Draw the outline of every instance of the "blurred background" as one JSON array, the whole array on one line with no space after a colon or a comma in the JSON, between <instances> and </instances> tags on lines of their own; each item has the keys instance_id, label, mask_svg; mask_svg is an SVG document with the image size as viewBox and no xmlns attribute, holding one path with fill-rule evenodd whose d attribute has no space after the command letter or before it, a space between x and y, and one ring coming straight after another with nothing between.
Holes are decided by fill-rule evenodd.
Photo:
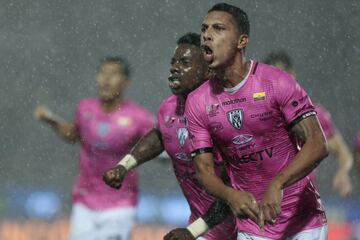
<instances>
[{"instance_id":1,"label":"blurred background","mask_svg":"<svg viewBox=\"0 0 360 240\"><path fill-rule=\"evenodd\" d=\"M71 207L70 194L77 172L79 146L68 145L59 139L48 127L33 120L32 111L37 104L44 104L64 118L71 120L77 103L82 98L96 95L95 75L100 58L107 55L123 55L130 61L132 69L132 83L126 95L155 113L162 100L170 94L167 83L171 57L178 38L187 32L200 32L200 25L208 9L219 1L171 0L110 0L106 1L84 0L32 0L0 0L0 79L1 84L0 119L0 240L39 239L66 239L68 219ZM285 50L293 57L297 78L315 101L321 103L331 112L334 123L343 135L349 147L353 149L355 136L360 129L360 80L360 30L360 2L356 0L342 0L294 1L284 0L270 1L244 0L226 2L241 7L248 13L250 20L250 43L247 49L247 57L260 61L273 50ZM139 225L134 234L134 239L158 239L170 226L185 226L189 212L187 205L178 187L169 162L160 160L140 166L141 178L141 196L138 214ZM357 223L360 219L360 198L359 173L352 169L353 194L347 198L341 198L330 188L337 162L330 156L321 164L318 176L319 186L326 209L332 232L330 239L356 239ZM163 214L173 208L171 216Z\"/></svg>"}]
</instances>

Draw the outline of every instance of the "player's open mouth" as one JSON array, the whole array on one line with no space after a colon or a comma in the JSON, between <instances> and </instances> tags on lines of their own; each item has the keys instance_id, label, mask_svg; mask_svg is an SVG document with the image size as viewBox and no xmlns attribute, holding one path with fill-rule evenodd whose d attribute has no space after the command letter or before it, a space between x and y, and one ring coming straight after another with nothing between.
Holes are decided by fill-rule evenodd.
<instances>
[{"instance_id":1,"label":"player's open mouth","mask_svg":"<svg viewBox=\"0 0 360 240\"><path fill-rule=\"evenodd\" d=\"M213 52L213 50L208 46L204 45L202 46L204 58L206 62L210 63L212 62L214 57Z\"/></svg>"},{"instance_id":2,"label":"player's open mouth","mask_svg":"<svg viewBox=\"0 0 360 240\"><path fill-rule=\"evenodd\" d=\"M168 78L169 82L169 87L172 88L176 88L180 87L180 79L178 77L174 76L171 76Z\"/></svg>"}]
</instances>

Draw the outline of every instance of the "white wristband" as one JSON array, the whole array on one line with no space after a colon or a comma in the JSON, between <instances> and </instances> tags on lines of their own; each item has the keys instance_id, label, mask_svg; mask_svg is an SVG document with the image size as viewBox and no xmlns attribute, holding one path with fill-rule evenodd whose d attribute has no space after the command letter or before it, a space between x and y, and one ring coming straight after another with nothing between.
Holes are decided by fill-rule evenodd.
<instances>
[{"instance_id":1,"label":"white wristband","mask_svg":"<svg viewBox=\"0 0 360 240\"><path fill-rule=\"evenodd\" d=\"M194 237L195 238L196 238L206 233L209 229L209 228L205 221L200 217L188 226L187 228Z\"/></svg>"},{"instance_id":2,"label":"white wristband","mask_svg":"<svg viewBox=\"0 0 360 240\"><path fill-rule=\"evenodd\" d=\"M117 165L122 165L126 170L130 170L136 167L137 165L137 161L131 154L127 154Z\"/></svg>"}]
</instances>

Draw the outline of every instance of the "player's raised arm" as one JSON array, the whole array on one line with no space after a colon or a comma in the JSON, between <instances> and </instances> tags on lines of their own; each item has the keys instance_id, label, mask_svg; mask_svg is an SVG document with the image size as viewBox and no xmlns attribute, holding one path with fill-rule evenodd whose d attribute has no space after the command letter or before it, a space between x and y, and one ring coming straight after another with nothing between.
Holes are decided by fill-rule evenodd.
<instances>
[{"instance_id":1,"label":"player's raised arm","mask_svg":"<svg viewBox=\"0 0 360 240\"><path fill-rule=\"evenodd\" d=\"M132 169L143 163L155 158L157 156L164 151L163 142L162 144L161 134L159 130L154 128L142 138L138 142L130 152L124 158L120 160L117 166L107 171L103 175L103 179L106 184L114 188L119 189L125 177L127 172Z\"/></svg>"},{"instance_id":2,"label":"player's raised arm","mask_svg":"<svg viewBox=\"0 0 360 240\"><path fill-rule=\"evenodd\" d=\"M50 125L61 138L70 143L75 143L79 141L80 137L78 132L74 124L72 123L67 122L60 117L50 111L46 106L40 105L35 108L35 109L33 114L35 119L46 123Z\"/></svg>"}]
</instances>

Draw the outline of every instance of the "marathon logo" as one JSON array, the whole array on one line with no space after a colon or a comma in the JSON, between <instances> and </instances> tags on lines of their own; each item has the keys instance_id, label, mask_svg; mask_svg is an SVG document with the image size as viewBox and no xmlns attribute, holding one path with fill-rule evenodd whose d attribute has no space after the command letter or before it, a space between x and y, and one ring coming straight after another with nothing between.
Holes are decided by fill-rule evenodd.
<instances>
[{"instance_id":1,"label":"marathon logo","mask_svg":"<svg viewBox=\"0 0 360 240\"><path fill-rule=\"evenodd\" d=\"M253 93L253 100L256 101L260 100L264 100L266 96L266 93L264 92L256 92L258 93Z\"/></svg>"}]
</instances>

